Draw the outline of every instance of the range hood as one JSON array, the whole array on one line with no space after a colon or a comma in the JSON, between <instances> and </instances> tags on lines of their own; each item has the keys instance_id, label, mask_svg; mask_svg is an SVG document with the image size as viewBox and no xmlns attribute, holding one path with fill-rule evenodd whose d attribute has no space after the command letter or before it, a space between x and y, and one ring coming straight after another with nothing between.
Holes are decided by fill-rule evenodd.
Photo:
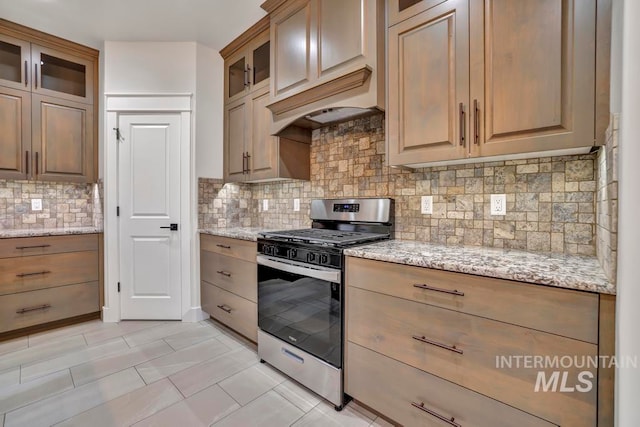
<instances>
[{"instance_id":1,"label":"range hood","mask_svg":"<svg viewBox=\"0 0 640 427\"><path fill-rule=\"evenodd\" d=\"M270 78L270 102L267 106L272 114L271 134L281 136L290 127L313 129L381 112L385 106L384 23L384 0L373 0L333 3L321 3L317 0L303 2L287 0L267 0L262 6L270 15L271 49Z\"/></svg>"}]
</instances>

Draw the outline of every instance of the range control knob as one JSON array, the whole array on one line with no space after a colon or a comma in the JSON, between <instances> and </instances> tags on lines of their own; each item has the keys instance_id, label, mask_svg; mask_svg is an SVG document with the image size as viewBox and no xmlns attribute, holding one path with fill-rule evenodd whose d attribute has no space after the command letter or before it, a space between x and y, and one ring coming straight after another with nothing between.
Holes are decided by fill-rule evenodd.
<instances>
[{"instance_id":1,"label":"range control knob","mask_svg":"<svg viewBox=\"0 0 640 427\"><path fill-rule=\"evenodd\" d=\"M312 263L314 263L316 261L316 257L317 258L315 253L308 253L307 256L307 262Z\"/></svg>"},{"instance_id":2,"label":"range control knob","mask_svg":"<svg viewBox=\"0 0 640 427\"><path fill-rule=\"evenodd\" d=\"M297 254L297 250L295 249L290 249L288 254L288 258L291 259L296 259Z\"/></svg>"},{"instance_id":3,"label":"range control knob","mask_svg":"<svg viewBox=\"0 0 640 427\"><path fill-rule=\"evenodd\" d=\"M326 254L322 254L320 258L320 263L324 265L324 264L328 264L329 260L329 256Z\"/></svg>"}]
</instances>

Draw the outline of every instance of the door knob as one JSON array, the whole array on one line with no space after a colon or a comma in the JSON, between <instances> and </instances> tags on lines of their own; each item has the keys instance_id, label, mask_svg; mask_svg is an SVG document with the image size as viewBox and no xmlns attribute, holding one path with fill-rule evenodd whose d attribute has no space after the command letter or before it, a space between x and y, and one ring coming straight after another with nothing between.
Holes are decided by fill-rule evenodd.
<instances>
[{"instance_id":1,"label":"door knob","mask_svg":"<svg viewBox=\"0 0 640 427\"><path fill-rule=\"evenodd\" d=\"M178 229L178 225L177 223L173 223L169 225L171 226L162 226L159 228L164 229L170 229L172 231L177 231Z\"/></svg>"}]
</instances>

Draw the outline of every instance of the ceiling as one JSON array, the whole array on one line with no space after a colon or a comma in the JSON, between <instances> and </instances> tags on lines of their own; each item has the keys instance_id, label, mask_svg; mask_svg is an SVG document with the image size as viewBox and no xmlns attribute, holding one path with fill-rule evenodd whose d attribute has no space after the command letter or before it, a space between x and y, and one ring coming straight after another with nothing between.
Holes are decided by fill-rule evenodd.
<instances>
[{"instance_id":1,"label":"ceiling","mask_svg":"<svg viewBox=\"0 0 640 427\"><path fill-rule=\"evenodd\" d=\"M104 41L197 41L218 51L266 14L259 6L265 0L0 0L0 17L64 38L99 49Z\"/></svg>"}]
</instances>

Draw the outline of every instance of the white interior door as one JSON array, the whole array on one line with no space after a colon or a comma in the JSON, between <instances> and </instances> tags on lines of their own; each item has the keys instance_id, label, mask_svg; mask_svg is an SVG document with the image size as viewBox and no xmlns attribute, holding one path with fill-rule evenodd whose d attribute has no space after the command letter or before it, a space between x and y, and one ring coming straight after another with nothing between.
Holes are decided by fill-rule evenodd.
<instances>
[{"instance_id":1,"label":"white interior door","mask_svg":"<svg viewBox=\"0 0 640 427\"><path fill-rule=\"evenodd\" d=\"M121 310L121 319L181 319L181 273L180 232L169 229L171 223L180 226L180 114L119 115L119 129L122 136L118 142L119 172L119 203Z\"/></svg>"}]
</instances>

